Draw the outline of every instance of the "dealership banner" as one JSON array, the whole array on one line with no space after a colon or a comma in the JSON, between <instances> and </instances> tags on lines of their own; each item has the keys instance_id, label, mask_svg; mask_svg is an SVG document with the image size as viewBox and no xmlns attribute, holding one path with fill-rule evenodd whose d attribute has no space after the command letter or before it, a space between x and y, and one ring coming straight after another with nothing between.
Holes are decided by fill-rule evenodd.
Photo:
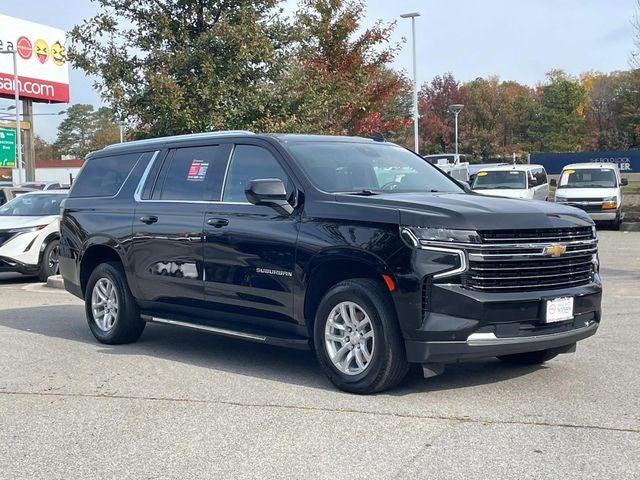
<instances>
[{"instance_id":1,"label":"dealership banner","mask_svg":"<svg viewBox=\"0 0 640 480\"><path fill-rule=\"evenodd\" d=\"M610 151L588 152L552 153L539 153L531 154L530 159L530 163L543 165L549 174L560 174L563 167L569 164L576 163L612 163L617 164L622 174L629 173L640 173L640 150L634 150L630 151Z\"/></svg>"},{"instance_id":2,"label":"dealership banner","mask_svg":"<svg viewBox=\"0 0 640 480\"><path fill-rule=\"evenodd\" d=\"M31 99L38 102L59 103L69 103L69 74L66 56L65 32L59 29L0 14L0 50L17 50L18 83L17 88L22 99ZM0 54L0 97L13 98L16 86L14 78L13 59L11 54Z\"/></svg>"}]
</instances>

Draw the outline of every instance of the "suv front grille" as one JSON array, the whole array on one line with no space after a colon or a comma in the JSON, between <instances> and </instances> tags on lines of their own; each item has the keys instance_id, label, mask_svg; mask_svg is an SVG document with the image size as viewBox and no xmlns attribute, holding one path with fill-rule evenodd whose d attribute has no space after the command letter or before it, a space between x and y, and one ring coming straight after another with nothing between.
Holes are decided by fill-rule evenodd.
<instances>
[{"instance_id":1,"label":"suv front grille","mask_svg":"<svg viewBox=\"0 0 640 480\"><path fill-rule=\"evenodd\" d=\"M7 231L0 231L0 246L1 246L5 243L16 234L13 233L10 233Z\"/></svg>"},{"instance_id":2,"label":"suv front grille","mask_svg":"<svg viewBox=\"0 0 640 480\"><path fill-rule=\"evenodd\" d=\"M466 247L470 265L463 277L464 284L469 288L485 291L517 291L551 289L584 285L592 281L594 273L593 257L597 250L597 240L591 227L579 227L577 228L496 231L479 232L484 243ZM566 251L557 257L553 257L545 251L549 246L560 245L566 247Z\"/></svg>"}]
</instances>

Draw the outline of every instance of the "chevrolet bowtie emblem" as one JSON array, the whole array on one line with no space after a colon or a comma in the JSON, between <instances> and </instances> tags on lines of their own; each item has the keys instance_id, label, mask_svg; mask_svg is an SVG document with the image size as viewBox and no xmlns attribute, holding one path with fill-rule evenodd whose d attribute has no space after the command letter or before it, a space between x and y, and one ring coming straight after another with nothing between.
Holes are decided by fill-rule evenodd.
<instances>
[{"instance_id":1,"label":"chevrolet bowtie emblem","mask_svg":"<svg viewBox=\"0 0 640 480\"><path fill-rule=\"evenodd\" d=\"M559 244L555 244L544 248L544 254L553 257L558 257L562 255L566 252L566 246L564 245Z\"/></svg>"}]
</instances>

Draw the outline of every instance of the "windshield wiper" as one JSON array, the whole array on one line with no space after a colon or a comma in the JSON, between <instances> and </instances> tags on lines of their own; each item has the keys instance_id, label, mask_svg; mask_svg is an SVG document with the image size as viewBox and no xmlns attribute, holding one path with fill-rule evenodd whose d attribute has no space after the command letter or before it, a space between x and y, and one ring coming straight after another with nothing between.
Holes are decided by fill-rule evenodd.
<instances>
[{"instance_id":1,"label":"windshield wiper","mask_svg":"<svg viewBox=\"0 0 640 480\"><path fill-rule=\"evenodd\" d=\"M368 189L362 189L362 190L351 192L343 192L350 195L368 196L371 196L378 195L378 193Z\"/></svg>"}]
</instances>

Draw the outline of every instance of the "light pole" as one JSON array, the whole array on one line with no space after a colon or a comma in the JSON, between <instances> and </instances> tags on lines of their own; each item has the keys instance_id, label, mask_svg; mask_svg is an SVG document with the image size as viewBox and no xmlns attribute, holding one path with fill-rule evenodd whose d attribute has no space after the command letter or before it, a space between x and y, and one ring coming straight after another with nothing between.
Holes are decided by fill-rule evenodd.
<instances>
[{"instance_id":1,"label":"light pole","mask_svg":"<svg viewBox=\"0 0 640 480\"><path fill-rule=\"evenodd\" d=\"M121 122L119 125L120 139L120 143L123 143L124 141L124 124Z\"/></svg>"},{"instance_id":2,"label":"light pole","mask_svg":"<svg viewBox=\"0 0 640 480\"><path fill-rule=\"evenodd\" d=\"M21 135L20 114L19 83L17 63L17 50L6 49L4 50L0 50L0 54L11 54L13 58L14 80L15 115L16 127L16 166L18 170L18 184L22 183L22 175L21 171L22 165L22 152Z\"/></svg>"},{"instance_id":3,"label":"light pole","mask_svg":"<svg viewBox=\"0 0 640 480\"><path fill-rule=\"evenodd\" d=\"M449 106L449 111L453 113L455 117L455 158L457 163L459 159L458 156L458 117L460 113L465 106L461 104L454 104Z\"/></svg>"},{"instance_id":4,"label":"light pole","mask_svg":"<svg viewBox=\"0 0 640 480\"><path fill-rule=\"evenodd\" d=\"M413 102L414 136L414 149L415 153L419 153L419 149L418 122L419 118L418 107L418 91L416 67L416 45L415 22L415 18L421 15L417 12L410 12L412 13L401 14L400 18L411 18L412 34L413 78Z\"/></svg>"}]
</instances>

